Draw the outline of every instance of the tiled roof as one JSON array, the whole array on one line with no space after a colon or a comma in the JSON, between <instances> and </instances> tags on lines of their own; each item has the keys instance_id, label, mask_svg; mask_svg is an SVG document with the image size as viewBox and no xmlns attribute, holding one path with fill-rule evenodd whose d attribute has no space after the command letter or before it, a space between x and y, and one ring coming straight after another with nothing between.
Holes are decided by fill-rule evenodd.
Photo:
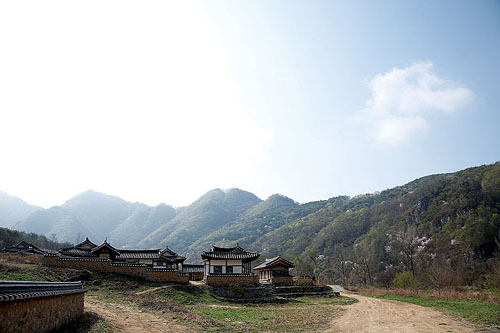
<instances>
[{"instance_id":1,"label":"tiled roof","mask_svg":"<svg viewBox=\"0 0 500 333\"><path fill-rule=\"evenodd\" d=\"M170 261L175 263L176 262L184 261L186 258L182 256L178 255L172 256L167 256L161 255L161 258L166 259L164 260Z\"/></svg>"},{"instance_id":2,"label":"tiled roof","mask_svg":"<svg viewBox=\"0 0 500 333\"><path fill-rule=\"evenodd\" d=\"M3 249L4 252L16 252L21 253L40 254L45 254L46 252L40 249L34 245L23 240L10 247L6 248Z\"/></svg>"},{"instance_id":3,"label":"tiled roof","mask_svg":"<svg viewBox=\"0 0 500 333\"><path fill-rule=\"evenodd\" d=\"M190 273L195 272L204 272L204 265L182 264L182 272Z\"/></svg>"},{"instance_id":4,"label":"tiled roof","mask_svg":"<svg viewBox=\"0 0 500 333\"><path fill-rule=\"evenodd\" d=\"M284 259L280 256L278 256L273 258L267 259L265 259L265 261L259 265L255 267L254 268L254 269L258 269L270 267L280 262L284 264L290 268L295 267L293 263Z\"/></svg>"},{"instance_id":5,"label":"tiled roof","mask_svg":"<svg viewBox=\"0 0 500 333\"><path fill-rule=\"evenodd\" d=\"M210 252L204 251L201 256L204 259L249 259L254 260L258 258L260 254L256 252L249 252L245 250L238 245L235 247L229 248L225 248L213 246Z\"/></svg>"},{"instance_id":6,"label":"tiled roof","mask_svg":"<svg viewBox=\"0 0 500 333\"><path fill-rule=\"evenodd\" d=\"M91 249L87 249L69 248L64 248L59 251L59 252L64 255L79 256L87 256L91 255Z\"/></svg>"},{"instance_id":7,"label":"tiled roof","mask_svg":"<svg viewBox=\"0 0 500 333\"><path fill-rule=\"evenodd\" d=\"M115 248L105 241L104 243L98 246L93 248L91 251L91 253L98 251L103 248L106 247L113 252L114 252L118 255L121 253Z\"/></svg>"},{"instance_id":8,"label":"tiled roof","mask_svg":"<svg viewBox=\"0 0 500 333\"><path fill-rule=\"evenodd\" d=\"M161 254L167 256L175 256L176 254L175 252L168 248L168 246L163 250L162 249Z\"/></svg>"},{"instance_id":9,"label":"tiled roof","mask_svg":"<svg viewBox=\"0 0 500 333\"><path fill-rule=\"evenodd\" d=\"M43 282L21 281L0 281L0 304L18 301L48 297L63 295L77 294L87 292L82 286L82 282Z\"/></svg>"},{"instance_id":10,"label":"tiled roof","mask_svg":"<svg viewBox=\"0 0 500 333\"><path fill-rule=\"evenodd\" d=\"M87 239L85 241L74 247L60 249L59 254L70 256L75 256L86 257L93 256L95 252L104 247L108 248L117 254L116 259L120 260L133 259L162 259L174 263L184 261L186 258L182 256L178 255L167 247L163 250L158 249L144 250L139 250L129 249L123 250L115 248L105 241L103 244L91 248L85 248L79 247L83 244L94 244Z\"/></svg>"},{"instance_id":11,"label":"tiled roof","mask_svg":"<svg viewBox=\"0 0 500 333\"><path fill-rule=\"evenodd\" d=\"M120 255L115 258L117 259L156 259L160 257L160 250L158 249L154 249L152 250L120 250Z\"/></svg>"},{"instance_id":12,"label":"tiled roof","mask_svg":"<svg viewBox=\"0 0 500 333\"><path fill-rule=\"evenodd\" d=\"M97 247L97 244L94 243L89 240L88 237L84 240L84 241L74 246L76 248L80 248L86 245L90 245L92 248Z\"/></svg>"}]
</instances>

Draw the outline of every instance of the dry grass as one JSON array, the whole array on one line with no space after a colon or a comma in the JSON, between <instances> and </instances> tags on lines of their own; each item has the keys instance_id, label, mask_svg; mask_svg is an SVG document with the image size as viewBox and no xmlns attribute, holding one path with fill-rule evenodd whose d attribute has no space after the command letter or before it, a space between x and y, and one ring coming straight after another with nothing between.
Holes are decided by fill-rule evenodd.
<instances>
[{"instance_id":1,"label":"dry grass","mask_svg":"<svg viewBox=\"0 0 500 333\"><path fill-rule=\"evenodd\" d=\"M352 286L348 288L349 290L365 294L387 295L402 296L412 296L429 297L451 299L471 301L480 301L495 304L500 304L500 290L496 289L470 290L458 290L453 288L441 290L440 292L433 290L402 289L382 289L373 287L361 288Z\"/></svg>"},{"instance_id":2,"label":"dry grass","mask_svg":"<svg viewBox=\"0 0 500 333\"><path fill-rule=\"evenodd\" d=\"M40 256L35 255L31 255L11 254L3 253L1 254L0 255L0 263L3 262L15 263L26 264L41 264L42 262L42 257Z\"/></svg>"},{"instance_id":3,"label":"dry grass","mask_svg":"<svg viewBox=\"0 0 500 333\"><path fill-rule=\"evenodd\" d=\"M211 318L216 321L224 323L224 326L218 326L216 330L232 332L291 332L314 331L322 331L329 327L331 320L339 316L344 309L340 306L328 303L329 299L310 299L312 300L303 299L302 301L279 305L243 305L236 307L233 306L229 307L219 306L215 307L207 305L201 306L189 306L190 310L200 314L206 318Z\"/></svg>"}]
</instances>

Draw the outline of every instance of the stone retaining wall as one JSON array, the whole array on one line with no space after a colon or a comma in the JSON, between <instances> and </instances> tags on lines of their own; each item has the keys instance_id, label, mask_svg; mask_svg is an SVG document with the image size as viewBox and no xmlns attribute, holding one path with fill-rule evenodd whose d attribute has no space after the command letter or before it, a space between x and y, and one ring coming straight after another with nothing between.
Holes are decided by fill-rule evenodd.
<instances>
[{"instance_id":1,"label":"stone retaining wall","mask_svg":"<svg viewBox=\"0 0 500 333\"><path fill-rule=\"evenodd\" d=\"M213 286L219 286L240 285L259 285L259 280L257 276L249 275L239 275L233 274L235 275L207 275L206 280L207 284Z\"/></svg>"},{"instance_id":2,"label":"stone retaining wall","mask_svg":"<svg viewBox=\"0 0 500 333\"><path fill-rule=\"evenodd\" d=\"M6 284L15 284L11 281L2 281L2 287L0 290L0 332L10 333L11 332L47 332L57 328L77 318L83 314L84 310L84 290L80 283L66 283L70 287L64 287L65 283L55 283L51 288L50 283L26 282L22 282L16 283L17 287L14 288L7 286L10 290L5 289ZM20 284L24 284L24 286L19 287Z\"/></svg>"},{"instance_id":3,"label":"stone retaining wall","mask_svg":"<svg viewBox=\"0 0 500 333\"><path fill-rule=\"evenodd\" d=\"M271 281L272 284L277 285L294 285L295 283L293 277L273 277Z\"/></svg>"},{"instance_id":4,"label":"stone retaining wall","mask_svg":"<svg viewBox=\"0 0 500 333\"><path fill-rule=\"evenodd\" d=\"M43 256L42 264L46 266L71 268L80 270L84 269L103 272L123 274L140 278L150 281L163 282L189 283L189 276L184 273L179 273L177 270L164 268L155 269L149 268L145 264L122 263L114 263L108 259L86 258L73 258L54 256Z\"/></svg>"}]
</instances>

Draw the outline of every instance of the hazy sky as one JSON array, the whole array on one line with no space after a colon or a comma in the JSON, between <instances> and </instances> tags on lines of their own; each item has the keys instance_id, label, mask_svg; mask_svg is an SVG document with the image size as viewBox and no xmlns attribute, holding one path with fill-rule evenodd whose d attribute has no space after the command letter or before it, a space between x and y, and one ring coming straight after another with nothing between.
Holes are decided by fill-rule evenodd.
<instances>
[{"instance_id":1,"label":"hazy sky","mask_svg":"<svg viewBox=\"0 0 500 333\"><path fill-rule=\"evenodd\" d=\"M179 1L6 1L0 2L0 189L43 207L61 204L69 197L90 189L153 205L162 202L177 206L189 204L210 189L240 187L263 198L279 192L303 202L345 194L352 195L390 188L428 174L450 172L500 160L500 1Z\"/></svg>"}]
</instances>

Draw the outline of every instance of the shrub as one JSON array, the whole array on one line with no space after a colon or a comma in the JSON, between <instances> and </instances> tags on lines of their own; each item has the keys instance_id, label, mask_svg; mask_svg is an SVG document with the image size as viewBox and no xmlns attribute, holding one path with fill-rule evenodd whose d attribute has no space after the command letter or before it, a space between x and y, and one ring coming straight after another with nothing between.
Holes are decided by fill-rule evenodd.
<instances>
[{"instance_id":1,"label":"shrub","mask_svg":"<svg viewBox=\"0 0 500 333\"><path fill-rule=\"evenodd\" d=\"M415 286L416 280L414 276L411 272L407 271L402 271L404 272L397 273L396 275L393 283L394 287L402 289L409 289Z\"/></svg>"},{"instance_id":2,"label":"shrub","mask_svg":"<svg viewBox=\"0 0 500 333\"><path fill-rule=\"evenodd\" d=\"M296 280L296 285L301 286L308 286L312 285L312 279L310 278L300 278Z\"/></svg>"}]
</instances>

